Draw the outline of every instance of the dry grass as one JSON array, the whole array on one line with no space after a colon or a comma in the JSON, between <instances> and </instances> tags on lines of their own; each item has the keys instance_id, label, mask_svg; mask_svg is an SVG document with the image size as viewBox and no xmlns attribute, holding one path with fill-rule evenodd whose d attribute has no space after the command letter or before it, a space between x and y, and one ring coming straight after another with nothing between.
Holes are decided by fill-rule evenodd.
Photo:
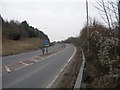
<instances>
[{"instance_id":1,"label":"dry grass","mask_svg":"<svg viewBox=\"0 0 120 90\"><path fill-rule=\"evenodd\" d=\"M9 40L4 38L3 40L2 38L2 56L10 55L20 53L29 51L39 49L44 46L44 40L38 39L40 38L24 38L20 40L17 41L13 40Z\"/></svg>"}]
</instances>

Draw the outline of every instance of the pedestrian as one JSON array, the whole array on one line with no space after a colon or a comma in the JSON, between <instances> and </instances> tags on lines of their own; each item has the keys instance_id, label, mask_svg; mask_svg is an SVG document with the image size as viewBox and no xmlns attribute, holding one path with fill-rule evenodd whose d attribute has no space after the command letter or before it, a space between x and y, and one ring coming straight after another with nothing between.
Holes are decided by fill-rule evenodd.
<instances>
[{"instance_id":1,"label":"pedestrian","mask_svg":"<svg viewBox=\"0 0 120 90\"><path fill-rule=\"evenodd\" d=\"M48 48L46 48L46 53L48 53Z\"/></svg>"},{"instance_id":2,"label":"pedestrian","mask_svg":"<svg viewBox=\"0 0 120 90\"><path fill-rule=\"evenodd\" d=\"M42 48L42 54L46 53L45 52L44 48Z\"/></svg>"}]
</instances>

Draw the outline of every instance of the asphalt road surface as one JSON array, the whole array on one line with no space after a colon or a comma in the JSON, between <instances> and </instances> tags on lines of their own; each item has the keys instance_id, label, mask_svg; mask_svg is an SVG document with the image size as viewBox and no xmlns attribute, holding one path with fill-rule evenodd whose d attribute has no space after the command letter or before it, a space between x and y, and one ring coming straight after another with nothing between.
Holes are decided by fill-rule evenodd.
<instances>
[{"instance_id":1,"label":"asphalt road surface","mask_svg":"<svg viewBox=\"0 0 120 90\"><path fill-rule=\"evenodd\" d=\"M2 58L2 65L5 65L10 64L15 62L20 61L24 59L28 59L41 54L42 53L41 50L37 50L35 51L24 53L19 54L8 56L6 56ZM55 45L48 48L49 50L49 52L57 48L61 47L61 44L55 44Z\"/></svg>"},{"instance_id":2,"label":"asphalt road surface","mask_svg":"<svg viewBox=\"0 0 120 90\"><path fill-rule=\"evenodd\" d=\"M62 72L67 65L75 54L76 50L74 46L72 45L66 45L66 47L62 50L58 52L48 56L44 58L40 61L28 66L27 65L28 64L22 63L26 65L24 68L17 70L16 71L5 74L2 77L2 88L48 88L52 87L52 85L57 81L55 81L59 76L60 72L61 74ZM31 52L16 55L10 56L3 58L3 65L9 64L15 62L16 60L19 61L26 58L30 58L34 56L39 55L38 53L42 52L39 50ZM56 45L52 47L49 49L52 50L61 46L62 45Z\"/></svg>"}]
</instances>

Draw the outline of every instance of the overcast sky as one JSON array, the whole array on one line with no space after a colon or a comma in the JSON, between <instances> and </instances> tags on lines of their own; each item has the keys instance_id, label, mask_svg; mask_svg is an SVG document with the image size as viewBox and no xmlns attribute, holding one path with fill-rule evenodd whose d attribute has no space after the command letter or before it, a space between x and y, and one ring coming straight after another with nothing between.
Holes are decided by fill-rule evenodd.
<instances>
[{"instance_id":1,"label":"overcast sky","mask_svg":"<svg viewBox=\"0 0 120 90\"><path fill-rule=\"evenodd\" d=\"M51 41L56 41L64 39L66 39L71 36L78 36L81 30L85 24L86 20L86 13L85 0L0 0L0 3L2 7L0 11L0 13L4 19L7 19L8 21L12 19L13 20L17 20L21 22L22 21L26 20L29 24L30 25L37 28L41 30L46 34L47 34ZM100 19L98 13L98 11L91 5L96 2L93 0L89 0L89 16L91 17L95 17L98 19Z\"/></svg>"}]
</instances>

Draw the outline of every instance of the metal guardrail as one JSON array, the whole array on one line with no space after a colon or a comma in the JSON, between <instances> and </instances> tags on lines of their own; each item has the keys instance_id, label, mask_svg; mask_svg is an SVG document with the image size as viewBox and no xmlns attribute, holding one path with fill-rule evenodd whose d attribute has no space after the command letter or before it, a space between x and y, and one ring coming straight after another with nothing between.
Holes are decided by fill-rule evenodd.
<instances>
[{"instance_id":1,"label":"metal guardrail","mask_svg":"<svg viewBox=\"0 0 120 90\"><path fill-rule=\"evenodd\" d=\"M74 90L78 89L76 90L80 90L82 82L83 75L85 64L85 58L84 53L82 48L80 46L80 48L82 52L82 57L83 61L81 66L80 69L77 79L75 84L74 89Z\"/></svg>"}]
</instances>

